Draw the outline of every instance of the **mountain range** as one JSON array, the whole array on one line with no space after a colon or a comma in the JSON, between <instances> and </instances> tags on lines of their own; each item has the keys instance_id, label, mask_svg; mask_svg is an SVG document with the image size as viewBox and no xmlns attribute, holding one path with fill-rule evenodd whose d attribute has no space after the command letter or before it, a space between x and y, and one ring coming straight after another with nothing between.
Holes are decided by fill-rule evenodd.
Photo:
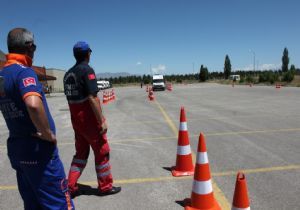
<instances>
[{"instance_id":1,"label":"mountain range","mask_svg":"<svg viewBox=\"0 0 300 210\"><path fill-rule=\"evenodd\" d=\"M99 78L103 79L108 78L106 79L111 78L124 77L131 76L131 74L126 72L122 72L114 73L107 72L103 73L100 73L96 74L97 79L101 79Z\"/></svg>"}]
</instances>

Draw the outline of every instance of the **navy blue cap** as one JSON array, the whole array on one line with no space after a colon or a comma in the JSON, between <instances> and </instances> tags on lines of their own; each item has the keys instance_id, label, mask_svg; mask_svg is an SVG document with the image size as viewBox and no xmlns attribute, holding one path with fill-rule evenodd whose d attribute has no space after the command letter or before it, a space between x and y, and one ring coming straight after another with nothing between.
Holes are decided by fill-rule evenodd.
<instances>
[{"instance_id":1,"label":"navy blue cap","mask_svg":"<svg viewBox=\"0 0 300 210\"><path fill-rule=\"evenodd\" d=\"M73 50L73 52L86 51L90 51L91 53L92 49L91 51L89 44L87 42L83 41L79 41L74 45Z\"/></svg>"}]
</instances>

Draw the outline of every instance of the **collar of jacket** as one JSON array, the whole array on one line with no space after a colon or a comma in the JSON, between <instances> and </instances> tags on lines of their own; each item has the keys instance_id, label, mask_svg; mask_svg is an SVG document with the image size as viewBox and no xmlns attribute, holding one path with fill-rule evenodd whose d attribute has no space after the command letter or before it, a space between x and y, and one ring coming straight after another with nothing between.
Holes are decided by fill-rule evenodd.
<instances>
[{"instance_id":1,"label":"collar of jacket","mask_svg":"<svg viewBox=\"0 0 300 210\"><path fill-rule=\"evenodd\" d=\"M74 65L84 64L88 65L90 63L85 60L82 61L76 62L76 64Z\"/></svg>"},{"instance_id":2,"label":"collar of jacket","mask_svg":"<svg viewBox=\"0 0 300 210\"><path fill-rule=\"evenodd\" d=\"M19 64L24 66L31 67L32 65L32 60L29 56L22 54L21 54L10 53L6 55L6 60L7 58L6 64L5 62L4 67L14 64Z\"/></svg>"}]
</instances>

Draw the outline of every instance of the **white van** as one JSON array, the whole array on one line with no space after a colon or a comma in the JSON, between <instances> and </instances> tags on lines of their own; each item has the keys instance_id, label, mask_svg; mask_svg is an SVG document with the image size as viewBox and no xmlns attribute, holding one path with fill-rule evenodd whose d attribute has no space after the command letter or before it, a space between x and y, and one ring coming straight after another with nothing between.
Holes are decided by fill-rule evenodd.
<instances>
[{"instance_id":1,"label":"white van","mask_svg":"<svg viewBox=\"0 0 300 210\"><path fill-rule=\"evenodd\" d=\"M108 81L104 81L105 88L110 88L110 82Z\"/></svg>"},{"instance_id":2,"label":"white van","mask_svg":"<svg viewBox=\"0 0 300 210\"><path fill-rule=\"evenodd\" d=\"M101 81L97 81L97 85L99 90L101 90L110 88L110 82L105 80L99 80Z\"/></svg>"},{"instance_id":3,"label":"white van","mask_svg":"<svg viewBox=\"0 0 300 210\"><path fill-rule=\"evenodd\" d=\"M240 81L240 75L230 75L229 78L231 80L236 81Z\"/></svg>"},{"instance_id":4,"label":"white van","mask_svg":"<svg viewBox=\"0 0 300 210\"><path fill-rule=\"evenodd\" d=\"M152 80L152 85L153 91L158 90L165 90L165 83L163 75L158 74L154 74L156 75L153 75Z\"/></svg>"},{"instance_id":5,"label":"white van","mask_svg":"<svg viewBox=\"0 0 300 210\"><path fill-rule=\"evenodd\" d=\"M99 90L101 90L105 89L105 81L104 81L100 80L102 81L97 81L97 85Z\"/></svg>"}]
</instances>

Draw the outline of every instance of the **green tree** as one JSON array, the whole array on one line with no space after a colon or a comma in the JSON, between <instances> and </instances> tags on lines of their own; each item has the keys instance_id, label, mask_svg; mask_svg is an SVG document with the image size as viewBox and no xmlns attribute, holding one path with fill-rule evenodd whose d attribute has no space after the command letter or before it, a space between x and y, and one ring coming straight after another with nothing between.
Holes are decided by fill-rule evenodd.
<instances>
[{"instance_id":1,"label":"green tree","mask_svg":"<svg viewBox=\"0 0 300 210\"><path fill-rule=\"evenodd\" d=\"M287 72L288 70L289 58L288 53L288 49L286 48L284 48L282 59L282 72Z\"/></svg>"},{"instance_id":2,"label":"green tree","mask_svg":"<svg viewBox=\"0 0 300 210\"><path fill-rule=\"evenodd\" d=\"M283 75L283 76L282 80L286 82L290 82L293 81L294 77L294 73L291 71L287 71L289 72L285 72Z\"/></svg>"},{"instance_id":3,"label":"green tree","mask_svg":"<svg viewBox=\"0 0 300 210\"><path fill-rule=\"evenodd\" d=\"M203 69L204 69L203 65L201 65L199 73L199 81L202 81L203 73Z\"/></svg>"},{"instance_id":4,"label":"green tree","mask_svg":"<svg viewBox=\"0 0 300 210\"><path fill-rule=\"evenodd\" d=\"M249 83L254 83L255 81L255 79L249 74L248 76L247 74L246 81Z\"/></svg>"},{"instance_id":5,"label":"green tree","mask_svg":"<svg viewBox=\"0 0 300 210\"><path fill-rule=\"evenodd\" d=\"M207 80L209 75L208 70L207 68L202 65L201 64L200 71L199 80L203 82Z\"/></svg>"},{"instance_id":6,"label":"green tree","mask_svg":"<svg viewBox=\"0 0 300 210\"><path fill-rule=\"evenodd\" d=\"M231 63L228 55L227 54L225 58L224 69L224 75L225 79L228 79L231 73Z\"/></svg>"},{"instance_id":7,"label":"green tree","mask_svg":"<svg viewBox=\"0 0 300 210\"><path fill-rule=\"evenodd\" d=\"M275 72L270 70L268 71L260 72L259 74L259 78L258 82L262 83L265 82L270 82L268 83L272 84L277 81L279 81L279 73L275 71Z\"/></svg>"},{"instance_id":8,"label":"green tree","mask_svg":"<svg viewBox=\"0 0 300 210\"><path fill-rule=\"evenodd\" d=\"M292 64L290 68L290 70L294 75L296 73L296 69L295 65Z\"/></svg>"},{"instance_id":9,"label":"green tree","mask_svg":"<svg viewBox=\"0 0 300 210\"><path fill-rule=\"evenodd\" d=\"M205 77L207 81L209 78L209 74L208 69L209 68L205 67Z\"/></svg>"}]
</instances>

